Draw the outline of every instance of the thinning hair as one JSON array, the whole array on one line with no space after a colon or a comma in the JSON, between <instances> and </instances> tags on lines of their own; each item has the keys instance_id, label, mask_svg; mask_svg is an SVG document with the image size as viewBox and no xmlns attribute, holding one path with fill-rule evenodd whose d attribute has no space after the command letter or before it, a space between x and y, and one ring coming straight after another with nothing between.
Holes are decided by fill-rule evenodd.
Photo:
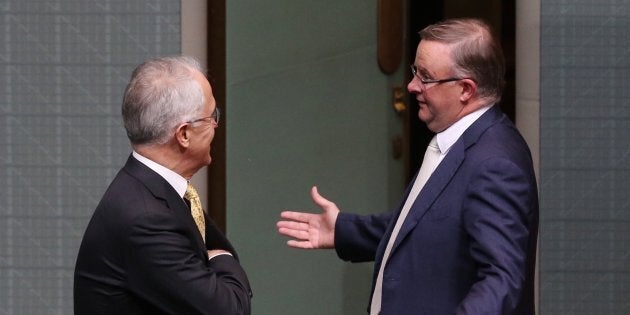
<instances>
[{"instance_id":1,"label":"thinning hair","mask_svg":"<svg viewBox=\"0 0 630 315\"><path fill-rule=\"evenodd\" d=\"M500 101L505 83L505 61L501 46L494 36L490 27L482 20L470 18L450 19L428 26L419 32L421 40L434 41L446 44L451 46L451 55L457 76L472 78L476 82L479 95L494 102Z\"/></svg>"},{"instance_id":2,"label":"thinning hair","mask_svg":"<svg viewBox=\"0 0 630 315\"><path fill-rule=\"evenodd\" d=\"M154 144L165 144L174 134L174 130L179 124L193 120L201 113L205 102L202 88L193 75L195 71L204 72L197 60L191 57L180 56L149 59L137 67L133 72L124 94L122 106L122 116L127 135L131 143L135 145Z\"/></svg>"}]
</instances>

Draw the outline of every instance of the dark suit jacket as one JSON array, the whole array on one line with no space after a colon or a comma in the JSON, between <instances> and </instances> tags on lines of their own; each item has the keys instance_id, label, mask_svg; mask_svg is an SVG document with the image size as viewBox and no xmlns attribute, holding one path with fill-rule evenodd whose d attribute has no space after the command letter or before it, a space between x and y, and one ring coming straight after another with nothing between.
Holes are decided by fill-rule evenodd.
<instances>
[{"instance_id":1,"label":"dark suit jacket","mask_svg":"<svg viewBox=\"0 0 630 315\"><path fill-rule=\"evenodd\" d=\"M538 224L538 203L537 188L530 152L525 142L508 118L495 106L473 123L456 142L427 182L410 210L393 247L384 272L381 314L534 314L534 272ZM386 214L363 216L341 213L336 222L335 242L338 255L343 259L357 262L375 260L375 279L389 238L403 204L397 210Z\"/></svg>"},{"instance_id":2,"label":"dark suit jacket","mask_svg":"<svg viewBox=\"0 0 630 315\"><path fill-rule=\"evenodd\" d=\"M239 264L235 251L224 236L206 215L206 235L207 245L204 245L187 205L167 181L131 156L124 167L116 176L97 207L84 235L76 263L74 281L74 306L76 315L115 314L250 314L251 291L246 274ZM234 257L227 255L218 256L208 262L207 249L224 249L233 253Z\"/></svg>"}]
</instances>

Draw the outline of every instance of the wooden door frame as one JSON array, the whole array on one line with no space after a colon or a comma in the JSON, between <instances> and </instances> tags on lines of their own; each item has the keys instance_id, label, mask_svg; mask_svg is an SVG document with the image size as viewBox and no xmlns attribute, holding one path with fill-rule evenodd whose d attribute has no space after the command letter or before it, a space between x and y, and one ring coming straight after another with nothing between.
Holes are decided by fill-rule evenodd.
<instances>
[{"instance_id":1,"label":"wooden door frame","mask_svg":"<svg viewBox=\"0 0 630 315\"><path fill-rule=\"evenodd\" d=\"M218 106L222 113L220 123L216 130L212 145L212 167L208 168L208 213L222 231L226 233L226 167L227 163L226 158L226 126L228 122L226 103L226 4L225 0L213 0L208 2L208 21L207 25L208 41L208 52L207 56L208 72L208 76L213 89L213 93Z\"/></svg>"}]
</instances>

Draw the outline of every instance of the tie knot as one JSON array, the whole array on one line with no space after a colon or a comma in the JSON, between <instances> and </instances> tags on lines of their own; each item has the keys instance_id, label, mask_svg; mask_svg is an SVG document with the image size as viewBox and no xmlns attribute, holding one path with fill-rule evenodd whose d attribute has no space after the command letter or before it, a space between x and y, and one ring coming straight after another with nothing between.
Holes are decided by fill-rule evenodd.
<instances>
[{"instance_id":1,"label":"tie knot","mask_svg":"<svg viewBox=\"0 0 630 315\"><path fill-rule=\"evenodd\" d=\"M438 153L441 153L439 146L437 142L437 135L435 135L431 140L428 146L428 148L429 148L434 151Z\"/></svg>"},{"instance_id":2,"label":"tie knot","mask_svg":"<svg viewBox=\"0 0 630 315\"><path fill-rule=\"evenodd\" d=\"M188 183L187 188L185 194L184 193L184 198L190 201L198 199L199 197L197 192L193 185L189 182Z\"/></svg>"}]
</instances>

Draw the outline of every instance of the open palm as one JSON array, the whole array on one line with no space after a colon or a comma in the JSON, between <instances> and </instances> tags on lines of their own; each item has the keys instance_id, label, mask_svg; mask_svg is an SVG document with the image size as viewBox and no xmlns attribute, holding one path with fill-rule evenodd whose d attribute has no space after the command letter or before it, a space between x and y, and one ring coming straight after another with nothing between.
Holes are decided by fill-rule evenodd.
<instances>
[{"instance_id":1,"label":"open palm","mask_svg":"<svg viewBox=\"0 0 630 315\"><path fill-rule=\"evenodd\" d=\"M312 187L311 192L311 196L313 200L323 211L318 214L290 211L284 211L280 214L281 219L277 224L278 233L293 238L286 242L288 246L296 248L309 249L317 249L334 248L334 229L339 210L334 203L321 196L318 192L317 187Z\"/></svg>"}]
</instances>

